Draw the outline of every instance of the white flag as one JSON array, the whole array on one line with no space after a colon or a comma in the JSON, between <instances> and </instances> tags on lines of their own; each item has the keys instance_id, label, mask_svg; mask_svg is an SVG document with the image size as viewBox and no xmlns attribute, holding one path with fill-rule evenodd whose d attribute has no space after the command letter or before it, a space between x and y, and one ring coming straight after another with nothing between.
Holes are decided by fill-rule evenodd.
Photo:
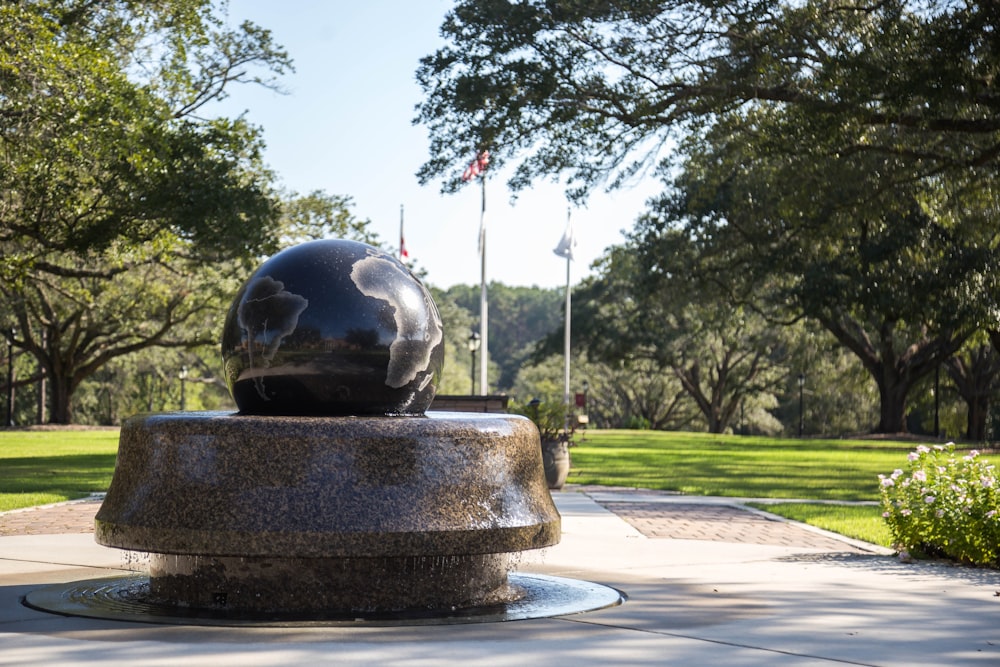
<instances>
[{"instance_id":1,"label":"white flag","mask_svg":"<svg viewBox=\"0 0 1000 667\"><path fill-rule=\"evenodd\" d=\"M574 259L574 250L577 244L569 212L568 210L567 217L567 224L564 233L557 246L553 251L558 256L566 258L571 260Z\"/></svg>"}]
</instances>

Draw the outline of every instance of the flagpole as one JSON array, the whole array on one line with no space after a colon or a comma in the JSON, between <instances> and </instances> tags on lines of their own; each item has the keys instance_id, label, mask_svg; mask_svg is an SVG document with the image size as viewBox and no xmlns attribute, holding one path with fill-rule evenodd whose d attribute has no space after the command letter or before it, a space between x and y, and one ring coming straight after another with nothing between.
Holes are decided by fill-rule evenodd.
<instances>
[{"instance_id":1,"label":"flagpole","mask_svg":"<svg viewBox=\"0 0 1000 667\"><path fill-rule=\"evenodd\" d=\"M487 272L486 249L486 229L485 225L486 203L486 176L484 172L481 176L481 204L479 248L481 259L481 278L480 311L481 318L480 327L481 352L480 357L480 395L486 396L488 392L488 380L487 376L488 362L488 301L486 276Z\"/></svg>"},{"instance_id":2,"label":"flagpole","mask_svg":"<svg viewBox=\"0 0 1000 667\"><path fill-rule=\"evenodd\" d=\"M403 260L405 256L404 251L405 251L404 238L404 206L402 203L400 206L400 232L399 255L400 260Z\"/></svg>"},{"instance_id":3,"label":"flagpole","mask_svg":"<svg viewBox=\"0 0 1000 667\"><path fill-rule=\"evenodd\" d=\"M476 153L475 157L462 174L461 181L467 182L479 177L481 182L481 204L479 238L479 249L481 262L480 327L480 343L482 351L480 358L480 394L485 396L488 392L488 317L486 245L486 172L489 161L489 151L483 150Z\"/></svg>"},{"instance_id":4,"label":"flagpole","mask_svg":"<svg viewBox=\"0 0 1000 667\"><path fill-rule=\"evenodd\" d=\"M564 344L564 402L568 408L570 404L570 369L571 347L570 341L571 337L571 302L570 271L572 252L568 252L566 256L566 282L565 305ZM570 221L570 210L568 207L567 212L567 226L569 229ZM567 430L568 428L568 409L567 411Z\"/></svg>"}]
</instances>

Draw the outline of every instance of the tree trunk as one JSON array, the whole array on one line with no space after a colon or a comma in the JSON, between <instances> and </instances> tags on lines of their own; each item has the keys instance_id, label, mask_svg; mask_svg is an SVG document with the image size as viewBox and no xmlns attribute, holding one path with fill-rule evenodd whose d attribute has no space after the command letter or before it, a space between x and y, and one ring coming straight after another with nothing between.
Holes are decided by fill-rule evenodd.
<instances>
[{"instance_id":1,"label":"tree trunk","mask_svg":"<svg viewBox=\"0 0 1000 667\"><path fill-rule=\"evenodd\" d=\"M967 424L965 436L968 440L983 442L986 438L986 427L991 403L1000 388L1000 357L992 345L981 345L950 358L944 366L958 393L966 403L967 411Z\"/></svg>"},{"instance_id":2,"label":"tree trunk","mask_svg":"<svg viewBox=\"0 0 1000 667\"><path fill-rule=\"evenodd\" d=\"M906 421L906 411L907 399L910 388L910 383L897 377L895 381L884 379L878 382L881 403L879 424L877 433L903 433L907 432Z\"/></svg>"},{"instance_id":3,"label":"tree trunk","mask_svg":"<svg viewBox=\"0 0 1000 667\"><path fill-rule=\"evenodd\" d=\"M979 396L972 400L967 402L967 408L968 412L967 421L966 439L975 442L984 442L986 439L986 425L989 412L990 401L988 397Z\"/></svg>"},{"instance_id":4,"label":"tree trunk","mask_svg":"<svg viewBox=\"0 0 1000 667\"><path fill-rule=\"evenodd\" d=\"M51 406L51 423L56 424L72 424L72 390L68 385L67 378L54 377L50 384Z\"/></svg>"},{"instance_id":5,"label":"tree trunk","mask_svg":"<svg viewBox=\"0 0 1000 667\"><path fill-rule=\"evenodd\" d=\"M896 320L877 321L868 331L863 323L848 316L818 318L820 322L839 342L856 355L877 384L881 399L879 433L906 433L906 404L909 392L915 383L934 370L936 366L956 352L972 333L966 330L944 330L931 337L926 330L918 334L911 332L909 341L898 336Z\"/></svg>"}]
</instances>

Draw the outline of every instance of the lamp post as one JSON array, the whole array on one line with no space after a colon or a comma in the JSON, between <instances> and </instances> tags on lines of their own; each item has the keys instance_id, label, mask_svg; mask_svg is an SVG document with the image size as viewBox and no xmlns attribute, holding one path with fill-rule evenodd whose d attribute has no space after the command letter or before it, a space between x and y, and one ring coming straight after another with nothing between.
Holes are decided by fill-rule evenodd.
<instances>
[{"instance_id":1,"label":"lamp post","mask_svg":"<svg viewBox=\"0 0 1000 667\"><path fill-rule=\"evenodd\" d=\"M934 437L939 439L941 434L940 429L940 421L939 417L940 403L939 397L940 391L940 364L935 365L934 390Z\"/></svg>"},{"instance_id":2,"label":"lamp post","mask_svg":"<svg viewBox=\"0 0 1000 667\"><path fill-rule=\"evenodd\" d=\"M589 381L585 380L582 382L583 394L584 394L583 401L583 410L584 414L588 414L588 395L590 386Z\"/></svg>"},{"instance_id":3,"label":"lamp post","mask_svg":"<svg viewBox=\"0 0 1000 667\"><path fill-rule=\"evenodd\" d=\"M12 327L10 330L10 335L8 341L8 358L7 381L8 388L7 417L6 423L9 428L14 426L14 385L13 352L13 344L16 333L16 329Z\"/></svg>"},{"instance_id":4,"label":"lamp post","mask_svg":"<svg viewBox=\"0 0 1000 667\"><path fill-rule=\"evenodd\" d=\"M181 393L180 391L180 411L186 411L186 380L188 376L188 369L186 365L182 365L179 375Z\"/></svg>"},{"instance_id":5,"label":"lamp post","mask_svg":"<svg viewBox=\"0 0 1000 667\"><path fill-rule=\"evenodd\" d=\"M803 372L798 375L799 397L799 416L798 435L801 439L803 435L804 427L804 403L803 399L804 393L805 376Z\"/></svg>"},{"instance_id":6,"label":"lamp post","mask_svg":"<svg viewBox=\"0 0 1000 667\"><path fill-rule=\"evenodd\" d=\"M471 356L471 386L470 395L476 395L475 385L476 351L480 348L481 342L481 338L479 333L474 330L470 333L467 343Z\"/></svg>"},{"instance_id":7,"label":"lamp post","mask_svg":"<svg viewBox=\"0 0 1000 667\"><path fill-rule=\"evenodd\" d=\"M539 415L539 409L541 401L537 398L533 398L528 404L531 412L531 416L536 426L538 425Z\"/></svg>"}]
</instances>

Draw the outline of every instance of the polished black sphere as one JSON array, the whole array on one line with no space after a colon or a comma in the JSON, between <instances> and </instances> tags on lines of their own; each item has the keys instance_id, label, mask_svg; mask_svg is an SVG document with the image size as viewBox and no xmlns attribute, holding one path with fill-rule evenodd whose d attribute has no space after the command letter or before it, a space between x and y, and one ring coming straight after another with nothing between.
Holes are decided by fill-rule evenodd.
<instances>
[{"instance_id":1,"label":"polished black sphere","mask_svg":"<svg viewBox=\"0 0 1000 667\"><path fill-rule=\"evenodd\" d=\"M444 353L442 320L429 292L407 267L393 256L366 244L345 240L321 240L290 247L265 261L238 292L228 313L222 337L222 352L226 381L241 413L261 415L421 415L430 405L439 382Z\"/></svg>"}]
</instances>

